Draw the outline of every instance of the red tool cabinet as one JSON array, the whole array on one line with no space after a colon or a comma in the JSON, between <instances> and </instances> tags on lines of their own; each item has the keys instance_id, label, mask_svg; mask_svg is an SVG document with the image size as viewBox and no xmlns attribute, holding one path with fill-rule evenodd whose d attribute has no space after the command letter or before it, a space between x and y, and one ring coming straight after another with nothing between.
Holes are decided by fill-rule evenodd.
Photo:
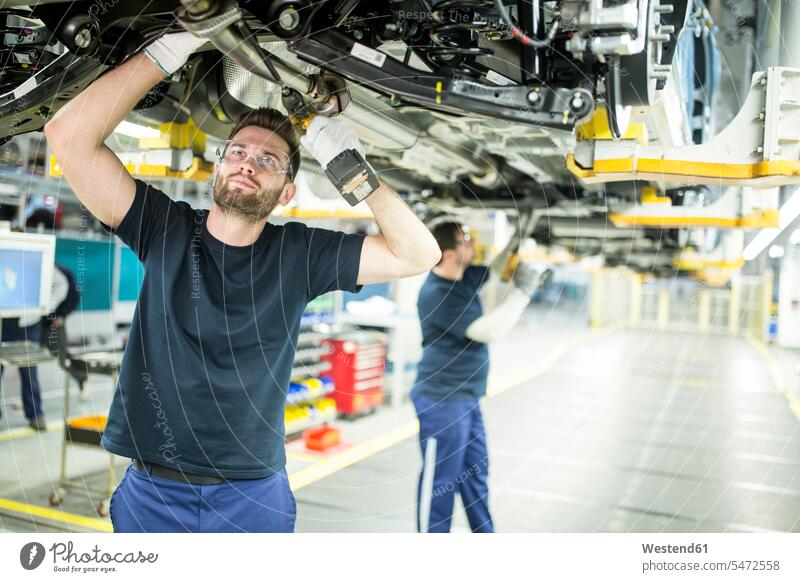
<instances>
[{"instance_id":1,"label":"red tool cabinet","mask_svg":"<svg viewBox=\"0 0 800 582\"><path fill-rule=\"evenodd\" d=\"M335 400L340 415L356 415L375 410L383 401L383 382L386 358L386 345L384 341L372 334L362 333L352 333L325 340L331 351L323 358L331 364L331 369L324 374L333 378L335 388L332 396Z\"/></svg>"}]
</instances>

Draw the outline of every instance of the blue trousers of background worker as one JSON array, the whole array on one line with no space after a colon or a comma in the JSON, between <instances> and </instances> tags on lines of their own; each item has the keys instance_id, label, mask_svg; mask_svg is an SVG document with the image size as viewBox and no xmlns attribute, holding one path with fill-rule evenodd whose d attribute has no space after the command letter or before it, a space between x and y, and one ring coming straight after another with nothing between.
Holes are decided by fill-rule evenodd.
<instances>
[{"instance_id":1,"label":"blue trousers of background worker","mask_svg":"<svg viewBox=\"0 0 800 582\"><path fill-rule=\"evenodd\" d=\"M38 379L37 368L33 367L19 367L21 382L22 399L25 416L29 420L43 416L40 387ZM11 318L2 320L2 342L17 341L29 341L39 345L41 330L39 323L26 327L19 327L17 318ZM4 367L0 366L0 378L3 373Z\"/></svg>"},{"instance_id":2,"label":"blue trousers of background worker","mask_svg":"<svg viewBox=\"0 0 800 582\"><path fill-rule=\"evenodd\" d=\"M285 471L261 479L232 479L223 483L197 485L150 475L153 466L147 463L147 474L131 464L111 497L110 513L115 533L248 532L270 532L293 533L296 516L296 503Z\"/></svg>"},{"instance_id":3,"label":"blue trousers of background worker","mask_svg":"<svg viewBox=\"0 0 800 582\"><path fill-rule=\"evenodd\" d=\"M488 475L489 465L485 431L479 401L472 399L457 399L437 401L412 392L412 398L420 424L419 438L423 459L423 464L418 487L417 529L421 532L450 532L455 495L460 494L472 532L489 533L494 531L488 504Z\"/></svg>"}]
</instances>

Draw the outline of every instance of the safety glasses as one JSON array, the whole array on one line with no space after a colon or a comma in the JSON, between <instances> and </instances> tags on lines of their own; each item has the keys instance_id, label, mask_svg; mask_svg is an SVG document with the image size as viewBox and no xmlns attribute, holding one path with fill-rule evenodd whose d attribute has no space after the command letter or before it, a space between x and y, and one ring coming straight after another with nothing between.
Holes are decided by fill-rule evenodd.
<instances>
[{"instance_id":1,"label":"safety glasses","mask_svg":"<svg viewBox=\"0 0 800 582\"><path fill-rule=\"evenodd\" d=\"M255 166L259 172L270 174L286 174L291 175L291 162L286 154L261 151L253 154L253 150L257 150L258 146L237 140L226 140L217 147L216 152L217 157L220 163L225 163L229 165L238 165L243 163L252 158Z\"/></svg>"}]
</instances>

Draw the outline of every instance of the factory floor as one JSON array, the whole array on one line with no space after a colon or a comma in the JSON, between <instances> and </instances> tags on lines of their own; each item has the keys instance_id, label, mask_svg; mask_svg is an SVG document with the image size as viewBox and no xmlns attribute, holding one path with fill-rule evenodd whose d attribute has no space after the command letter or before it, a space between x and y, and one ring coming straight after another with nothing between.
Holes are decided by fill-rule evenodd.
<instances>
[{"instance_id":1,"label":"factory floor","mask_svg":"<svg viewBox=\"0 0 800 582\"><path fill-rule=\"evenodd\" d=\"M483 403L491 459L490 502L498 532L688 532L800 531L800 397L795 369L800 353L770 348L749 338L608 328L590 331L582 310L533 306L511 336L493 346L489 396ZM415 489L420 460L413 409L405 403L355 421L337 421L344 443L327 454L310 453L298 442L288 443L289 474L298 502L297 532L412 532L415 527ZM11 406L19 391L18 374L7 370L0 402L0 531L111 531L110 522L93 511L102 494L70 493L59 508L50 508L47 498L58 479L62 435L58 419L63 401L60 374L50 365L40 371L50 431L35 434L25 428L23 414ZM107 477L108 456L98 450L72 448L68 456L70 472L89 484L102 486ZM111 380L96 378L86 401L74 400L74 412L105 412L111 395ZM457 506L453 531L468 531L463 511ZM123 472L126 460L118 458L117 475Z\"/></svg>"}]
</instances>

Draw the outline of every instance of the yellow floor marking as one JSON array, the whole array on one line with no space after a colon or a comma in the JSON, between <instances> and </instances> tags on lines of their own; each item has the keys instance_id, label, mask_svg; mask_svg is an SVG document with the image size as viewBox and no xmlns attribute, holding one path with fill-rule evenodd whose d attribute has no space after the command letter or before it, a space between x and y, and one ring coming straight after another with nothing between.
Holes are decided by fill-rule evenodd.
<instances>
[{"instance_id":1,"label":"yellow floor marking","mask_svg":"<svg viewBox=\"0 0 800 582\"><path fill-rule=\"evenodd\" d=\"M319 461L325 459L326 457L325 455L321 455L310 453L305 452L297 450L287 450L286 453L287 458L290 458L302 460Z\"/></svg>"},{"instance_id":2,"label":"yellow floor marking","mask_svg":"<svg viewBox=\"0 0 800 582\"><path fill-rule=\"evenodd\" d=\"M26 518L32 521L37 517L49 520L78 526L103 532L113 532L112 524L108 521L65 512L57 509L53 509L6 499L0 498L0 509L4 509L18 514L22 518Z\"/></svg>"},{"instance_id":3,"label":"yellow floor marking","mask_svg":"<svg viewBox=\"0 0 800 582\"><path fill-rule=\"evenodd\" d=\"M294 492L332 474L363 460L411 437L418 432L418 421L408 421L393 429L376 437L354 446L341 453L294 472L289 477L290 486Z\"/></svg>"},{"instance_id":4,"label":"yellow floor marking","mask_svg":"<svg viewBox=\"0 0 800 582\"><path fill-rule=\"evenodd\" d=\"M773 383L777 391L783 395L791 411L799 422L800 420L800 398L796 395L787 387L781 368L767 348L765 343L753 336L751 332L747 332L746 337L747 341L754 347L764 360L767 365Z\"/></svg>"},{"instance_id":5,"label":"yellow floor marking","mask_svg":"<svg viewBox=\"0 0 800 582\"><path fill-rule=\"evenodd\" d=\"M40 432L30 428L19 428L0 433L0 442L10 441L34 435ZM56 422L48 422L46 432L51 432L63 430L64 425L63 420Z\"/></svg>"},{"instance_id":6,"label":"yellow floor marking","mask_svg":"<svg viewBox=\"0 0 800 582\"><path fill-rule=\"evenodd\" d=\"M0 498L0 510L4 509L19 514L20 518L32 519L38 517L63 523L71 524L103 532L112 532L111 523L100 519L87 517L41 506ZM6 442L34 435L41 433L31 428L21 428L8 431L0 434L0 442ZM63 431L64 420L55 422L48 422L46 432Z\"/></svg>"},{"instance_id":7,"label":"yellow floor marking","mask_svg":"<svg viewBox=\"0 0 800 582\"><path fill-rule=\"evenodd\" d=\"M727 389L726 385L720 382L701 377L686 377L674 384L681 386L695 388L704 388ZM622 379L634 381L648 382L650 383L659 382L667 383L672 381L666 377L657 378L653 375L639 374L626 374L619 377Z\"/></svg>"},{"instance_id":8,"label":"yellow floor marking","mask_svg":"<svg viewBox=\"0 0 800 582\"><path fill-rule=\"evenodd\" d=\"M679 385L685 386L701 388L725 388L722 384L718 382L714 382L705 378L697 377L688 377Z\"/></svg>"},{"instance_id":9,"label":"yellow floor marking","mask_svg":"<svg viewBox=\"0 0 800 582\"><path fill-rule=\"evenodd\" d=\"M385 450L417 434L419 429L417 420L415 420L406 422L387 432L362 443L356 445L339 454L298 470L289 475L290 484L293 491L297 491L328 476ZM487 399L495 396L542 374L554 366L558 360L570 350L587 341L616 331L621 326L611 326L607 328L592 330L565 341L558 347L547 355L537 366L524 372L490 384L487 391Z\"/></svg>"},{"instance_id":10,"label":"yellow floor marking","mask_svg":"<svg viewBox=\"0 0 800 582\"><path fill-rule=\"evenodd\" d=\"M0 443L14 440L38 434L43 431L37 431L31 428L21 428L17 429L13 429L5 432L0 432ZM64 426L64 422L63 419L55 422L47 422L47 430L42 432L51 432L62 431ZM75 416L86 417L91 416L106 415L109 409L103 409L103 410L77 415Z\"/></svg>"}]
</instances>

